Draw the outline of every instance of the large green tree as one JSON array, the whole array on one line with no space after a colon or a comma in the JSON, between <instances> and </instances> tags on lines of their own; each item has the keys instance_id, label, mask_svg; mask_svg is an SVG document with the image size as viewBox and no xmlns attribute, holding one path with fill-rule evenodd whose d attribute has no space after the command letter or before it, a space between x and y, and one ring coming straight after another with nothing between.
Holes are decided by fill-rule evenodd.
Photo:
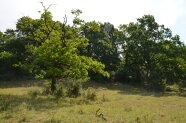
<instances>
[{"instance_id":1,"label":"large green tree","mask_svg":"<svg viewBox=\"0 0 186 123\"><path fill-rule=\"evenodd\" d=\"M99 22L91 21L93 22L85 22L81 24L81 34L88 39L89 39L89 44L86 49L81 50L82 54L83 54L101 62L106 65L106 70L110 72L117 71L120 61L119 56L117 38L117 34L118 30L111 24L109 23L105 23L103 24ZM99 79L103 80L103 78L98 75L93 74L92 77L94 79Z\"/></svg>"},{"instance_id":2,"label":"large green tree","mask_svg":"<svg viewBox=\"0 0 186 123\"><path fill-rule=\"evenodd\" d=\"M54 21L52 18L52 14L48 10L44 9L44 11L41 15L41 19L34 20L28 17L24 17L20 19L17 25L20 35L28 38L27 40L31 42L27 44L28 51L30 55L23 65L23 67L27 68L33 73L35 73L38 77L45 78L51 78L51 91L54 92L57 79L63 79L67 78L78 79L86 78L88 75L88 71L92 71L97 72L105 76L109 77L108 73L104 71L105 65L99 62L94 60L90 57L80 55L78 48L85 48L89 44L89 40L83 37L79 32L79 28L77 24L77 17L75 18L74 25L72 26L67 25L67 19L68 18L64 17L64 22ZM75 14L80 11L74 11L74 15Z\"/></svg>"},{"instance_id":3,"label":"large green tree","mask_svg":"<svg viewBox=\"0 0 186 123\"><path fill-rule=\"evenodd\" d=\"M120 29L123 34L121 37L121 44L123 52L122 57L123 55L123 70L127 80L132 79L132 81L149 85L152 89L163 89L165 84L171 81L175 82L181 79L180 75L184 76L185 71L183 71L185 60L181 55L183 55L183 50L184 45L180 41L178 36L173 36L169 29L164 27L164 25L160 25L156 22L154 17L150 15L146 15L141 18L138 18L136 23L131 23L127 25L120 25ZM179 55L175 52L178 50L181 54Z\"/></svg>"},{"instance_id":4,"label":"large green tree","mask_svg":"<svg viewBox=\"0 0 186 123\"><path fill-rule=\"evenodd\" d=\"M0 72L2 76L12 75L16 75L16 76L23 73L23 71L19 68L15 68L14 65L19 63L17 62L19 62L24 60L26 55L25 54L25 44L23 39L19 38L16 31L11 29L7 29L4 33L0 33L0 62L1 66L0 68Z\"/></svg>"}]
</instances>

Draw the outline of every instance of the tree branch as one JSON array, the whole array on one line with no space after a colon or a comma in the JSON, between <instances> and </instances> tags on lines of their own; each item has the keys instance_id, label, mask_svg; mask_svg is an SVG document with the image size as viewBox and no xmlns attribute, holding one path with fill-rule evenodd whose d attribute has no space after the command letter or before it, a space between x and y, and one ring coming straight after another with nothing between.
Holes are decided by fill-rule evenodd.
<instances>
[{"instance_id":1,"label":"tree branch","mask_svg":"<svg viewBox=\"0 0 186 123\"><path fill-rule=\"evenodd\" d=\"M99 117L100 117L104 120L107 121L107 120L104 115L103 113L98 114L99 110L100 112L100 107L96 112L96 116Z\"/></svg>"}]
</instances>

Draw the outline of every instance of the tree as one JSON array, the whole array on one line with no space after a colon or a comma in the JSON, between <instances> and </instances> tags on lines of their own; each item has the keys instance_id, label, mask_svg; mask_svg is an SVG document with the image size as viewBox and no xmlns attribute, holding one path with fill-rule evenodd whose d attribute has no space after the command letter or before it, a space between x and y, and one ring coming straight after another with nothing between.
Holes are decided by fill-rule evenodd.
<instances>
[{"instance_id":1,"label":"tree","mask_svg":"<svg viewBox=\"0 0 186 123\"><path fill-rule=\"evenodd\" d=\"M82 54L83 54L101 62L104 64L105 64L106 68L105 69L110 72L112 71L116 71L118 68L120 62L118 50L117 37L117 31L118 31L112 24L108 23L104 23L104 24L93 21L91 22L85 22L82 24L81 25L81 31L82 35L88 39L89 39L89 44L86 49L80 49ZM92 74L92 79L100 79L103 78L98 75Z\"/></svg>"},{"instance_id":2,"label":"tree","mask_svg":"<svg viewBox=\"0 0 186 123\"><path fill-rule=\"evenodd\" d=\"M171 81L176 82L175 80L182 79L176 75L184 75L179 72L184 71L180 69L179 70L179 65L180 65L185 61L174 51L181 48L182 44L177 36L173 37L171 32L170 29L164 27L164 25L160 25L156 23L154 17L150 15L145 15L141 18L137 18L137 23L131 23L127 25L122 25L121 24L120 29L123 33L121 44L123 51L122 58L124 59L123 62L123 66L124 64L123 70L125 74L128 79L132 78L134 82L146 84L151 88L160 90L164 89L166 83L171 80ZM180 49L180 53L183 54L183 53ZM172 80L174 79L172 78L178 78L176 79Z\"/></svg>"},{"instance_id":3,"label":"tree","mask_svg":"<svg viewBox=\"0 0 186 123\"><path fill-rule=\"evenodd\" d=\"M19 62L24 60L25 58L25 45L24 41L19 38L16 31L11 29L7 29L5 32L0 34L0 61L1 65L0 72L2 76L3 79L5 77L3 76L12 75L16 75L16 76L22 73L24 71L19 68L14 67L14 65L19 63Z\"/></svg>"},{"instance_id":4,"label":"tree","mask_svg":"<svg viewBox=\"0 0 186 123\"><path fill-rule=\"evenodd\" d=\"M37 20L32 20L31 23L30 25L34 25L32 22L37 22L37 28L33 29L29 27L19 29L19 31L27 36L32 35L35 43L31 43L27 46L28 50L31 54L22 66L28 69L33 73L37 75L37 77L44 78L51 78L51 91L54 92L56 88L56 81L59 79L71 78L74 79L86 78L88 75L88 71L91 70L99 73L105 76L109 77L109 74L103 70L105 65L99 62L94 60L90 57L83 56L79 54L78 48L82 47L86 47L88 44L88 39L84 38L78 31L78 26L73 26L66 25L67 19L65 16L63 24L62 22L52 20L52 14L48 10L44 9L44 13L41 14L41 18ZM23 26L29 24L24 24L23 17L21 20ZM19 22L17 26L19 26Z\"/></svg>"}]
</instances>

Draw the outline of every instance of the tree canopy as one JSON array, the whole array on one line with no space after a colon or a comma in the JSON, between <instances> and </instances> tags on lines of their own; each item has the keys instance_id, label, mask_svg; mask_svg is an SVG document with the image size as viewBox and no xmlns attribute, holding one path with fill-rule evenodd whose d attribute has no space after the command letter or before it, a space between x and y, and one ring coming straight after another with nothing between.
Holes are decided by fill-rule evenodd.
<instances>
[{"instance_id":1,"label":"tree canopy","mask_svg":"<svg viewBox=\"0 0 186 123\"><path fill-rule=\"evenodd\" d=\"M103 23L94 21L86 22L79 17L82 12L81 10L72 10L72 14L74 15L73 24L69 25L67 23L68 19L65 15L63 22L53 20L52 14L48 9L44 8L43 12L40 12L41 15L39 19L34 19L30 17L26 16L19 19L16 25L16 30L8 29L4 32L0 32L0 65L1 63L0 71L1 75L6 74L14 73L22 75L24 74L26 70L41 78L47 78L51 79L51 91L55 90L56 80L69 78L77 80L78 79L83 79L89 76L95 80L102 79L100 80L127 82L139 84L154 90L161 90L165 89L165 86L169 84L178 84L182 86L186 85L186 47L184 43L180 41L180 39L178 35L173 36L171 30L163 25L158 24L155 20L154 16L150 15L145 15L137 19L137 22L132 22L128 24L122 24L117 28L112 24L108 22ZM111 77L109 80L104 77Z\"/></svg>"}]
</instances>

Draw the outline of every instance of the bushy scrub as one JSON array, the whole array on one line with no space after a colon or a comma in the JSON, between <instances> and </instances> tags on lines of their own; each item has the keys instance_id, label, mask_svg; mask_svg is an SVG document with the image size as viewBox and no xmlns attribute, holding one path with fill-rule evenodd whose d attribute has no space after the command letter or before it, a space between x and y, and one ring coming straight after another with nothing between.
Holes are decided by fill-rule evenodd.
<instances>
[{"instance_id":1,"label":"bushy scrub","mask_svg":"<svg viewBox=\"0 0 186 123\"><path fill-rule=\"evenodd\" d=\"M87 99L90 100L95 101L97 99L97 95L95 91L91 89L88 89L87 92Z\"/></svg>"},{"instance_id":2,"label":"bushy scrub","mask_svg":"<svg viewBox=\"0 0 186 123\"><path fill-rule=\"evenodd\" d=\"M53 95L58 98L61 97L74 97L74 98L79 96L81 95L82 85L84 82L88 81L88 78L84 79L79 79L77 80L73 79L69 79L59 80L56 84L56 90L52 93L50 86L51 88L51 82L49 81L45 81L44 84L43 90L42 94L47 95Z\"/></svg>"},{"instance_id":3,"label":"bushy scrub","mask_svg":"<svg viewBox=\"0 0 186 123\"><path fill-rule=\"evenodd\" d=\"M44 95L48 95L51 94L51 82L47 80L45 80L43 84L44 87L43 88L42 94Z\"/></svg>"},{"instance_id":4,"label":"bushy scrub","mask_svg":"<svg viewBox=\"0 0 186 123\"><path fill-rule=\"evenodd\" d=\"M76 80L70 79L65 82L67 82L66 85L67 92L66 92L68 97L77 97L81 95L81 91L83 82L85 82L89 79L82 79Z\"/></svg>"},{"instance_id":5,"label":"bushy scrub","mask_svg":"<svg viewBox=\"0 0 186 123\"><path fill-rule=\"evenodd\" d=\"M97 99L97 95L94 89L92 88L88 88L88 89L84 91L83 96L83 98L84 96L86 100L96 101L95 100Z\"/></svg>"},{"instance_id":6,"label":"bushy scrub","mask_svg":"<svg viewBox=\"0 0 186 123\"><path fill-rule=\"evenodd\" d=\"M42 93L44 95L52 95L56 97L57 98L64 97L65 95L65 91L63 86L62 83L57 83L56 85L56 89L52 94L51 87L51 82L47 80L45 81L44 81L43 85L44 85Z\"/></svg>"},{"instance_id":7,"label":"bushy scrub","mask_svg":"<svg viewBox=\"0 0 186 123\"><path fill-rule=\"evenodd\" d=\"M147 84L146 88L151 91L157 91L164 92L166 89L167 83L166 85L166 80L153 80Z\"/></svg>"},{"instance_id":8,"label":"bushy scrub","mask_svg":"<svg viewBox=\"0 0 186 123\"><path fill-rule=\"evenodd\" d=\"M55 91L54 92L54 96L57 98L64 97L65 95L65 91L62 85L60 84L59 83Z\"/></svg>"}]
</instances>

